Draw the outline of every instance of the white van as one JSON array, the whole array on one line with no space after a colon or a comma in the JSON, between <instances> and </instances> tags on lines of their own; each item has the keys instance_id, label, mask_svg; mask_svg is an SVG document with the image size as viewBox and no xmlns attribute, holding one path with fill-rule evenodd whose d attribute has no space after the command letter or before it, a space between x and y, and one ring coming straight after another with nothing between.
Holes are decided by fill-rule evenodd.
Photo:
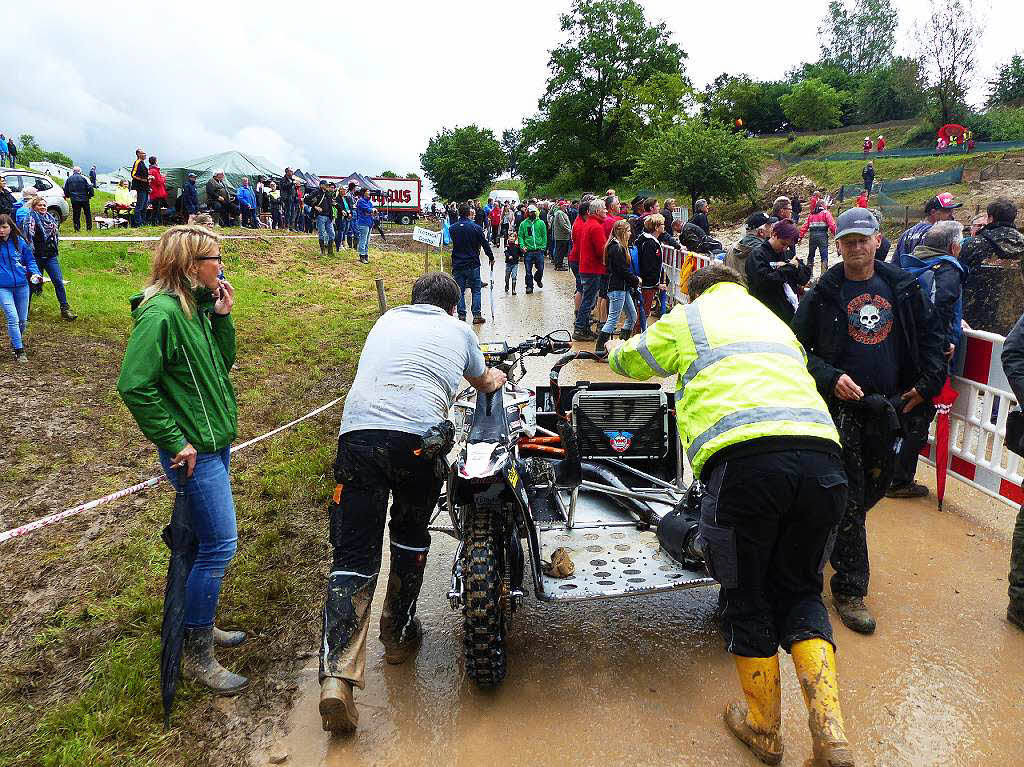
<instances>
[{"instance_id":1,"label":"white van","mask_svg":"<svg viewBox=\"0 0 1024 767\"><path fill-rule=\"evenodd\" d=\"M501 203L507 202L511 202L513 206L519 205L520 200L519 195L515 190L495 189L488 194L488 198Z\"/></svg>"}]
</instances>

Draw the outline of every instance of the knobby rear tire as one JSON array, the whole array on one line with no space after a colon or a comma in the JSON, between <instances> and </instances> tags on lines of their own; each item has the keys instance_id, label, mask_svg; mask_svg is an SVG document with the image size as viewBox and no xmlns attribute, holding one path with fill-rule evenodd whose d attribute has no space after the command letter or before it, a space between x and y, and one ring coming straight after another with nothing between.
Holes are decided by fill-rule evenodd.
<instances>
[{"instance_id":1,"label":"knobby rear tire","mask_svg":"<svg viewBox=\"0 0 1024 767\"><path fill-rule=\"evenodd\" d=\"M464 626L464 657L466 673L480 687L494 687L505 678L507 671L505 644L506 623L501 599L502 573L497 553L499 548L492 519L492 509L475 505L470 507L471 521L471 534L467 546L465 583Z\"/></svg>"}]
</instances>

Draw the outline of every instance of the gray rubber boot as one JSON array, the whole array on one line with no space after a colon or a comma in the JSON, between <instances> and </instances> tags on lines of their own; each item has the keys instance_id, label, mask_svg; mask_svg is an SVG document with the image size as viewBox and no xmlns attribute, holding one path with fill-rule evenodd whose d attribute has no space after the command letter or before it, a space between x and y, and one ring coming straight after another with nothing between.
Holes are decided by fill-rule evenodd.
<instances>
[{"instance_id":1,"label":"gray rubber boot","mask_svg":"<svg viewBox=\"0 0 1024 767\"><path fill-rule=\"evenodd\" d=\"M213 645L214 635L213 627L197 629L186 629L182 663L182 674L184 678L196 682L221 695L234 695L246 689L250 683L248 679L224 669L215 658Z\"/></svg>"},{"instance_id":2,"label":"gray rubber boot","mask_svg":"<svg viewBox=\"0 0 1024 767\"><path fill-rule=\"evenodd\" d=\"M219 647L235 647L244 643L247 638L246 632L238 630L224 631L214 626L213 633L214 644Z\"/></svg>"}]
</instances>

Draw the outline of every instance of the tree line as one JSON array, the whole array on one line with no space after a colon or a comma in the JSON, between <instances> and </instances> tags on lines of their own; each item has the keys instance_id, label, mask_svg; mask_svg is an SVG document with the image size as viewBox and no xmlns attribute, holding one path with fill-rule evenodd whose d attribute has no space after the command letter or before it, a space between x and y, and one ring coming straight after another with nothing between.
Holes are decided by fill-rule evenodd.
<instances>
[{"instance_id":1,"label":"tree line","mask_svg":"<svg viewBox=\"0 0 1024 767\"><path fill-rule=\"evenodd\" d=\"M531 190L547 195L583 189L594 190L623 180L730 198L753 192L762 157L745 136L831 128L922 117L921 141L927 140L941 124L960 121L973 129L977 140L1024 137L1024 60L1017 54L1000 67L990 82L984 110L973 110L967 97L977 78L976 56L985 21L961 0L932 0L929 14L911 25L916 49L911 55L895 56L900 19L892 0L830 0L819 27L820 57L790 70L782 81L761 81L744 74L722 74L698 92L686 74L686 52L674 41L664 22L649 22L637 0L575 0L559 20L564 41L550 51L547 79L535 113L497 138L491 130L475 125L444 129L430 140L420 163L440 195L453 200L477 196L500 172L523 178Z\"/></svg>"}]
</instances>

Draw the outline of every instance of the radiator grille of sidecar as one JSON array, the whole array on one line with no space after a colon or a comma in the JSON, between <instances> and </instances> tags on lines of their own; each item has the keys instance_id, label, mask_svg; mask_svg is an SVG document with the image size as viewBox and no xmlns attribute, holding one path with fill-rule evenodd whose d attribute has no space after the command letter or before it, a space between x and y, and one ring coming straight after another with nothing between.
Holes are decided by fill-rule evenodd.
<instances>
[{"instance_id":1,"label":"radiator grille of sidecar","mask_svg":"<svg viewBox=\"0 0 1024 767\"><path fill-rule=\"evenodd\" d=\"M582 390L574 396L572 413L581 459L607 458L632 459L663 459L669 451L667 397L665 391L592 391Z\"/></svg>"}]
</instances>

